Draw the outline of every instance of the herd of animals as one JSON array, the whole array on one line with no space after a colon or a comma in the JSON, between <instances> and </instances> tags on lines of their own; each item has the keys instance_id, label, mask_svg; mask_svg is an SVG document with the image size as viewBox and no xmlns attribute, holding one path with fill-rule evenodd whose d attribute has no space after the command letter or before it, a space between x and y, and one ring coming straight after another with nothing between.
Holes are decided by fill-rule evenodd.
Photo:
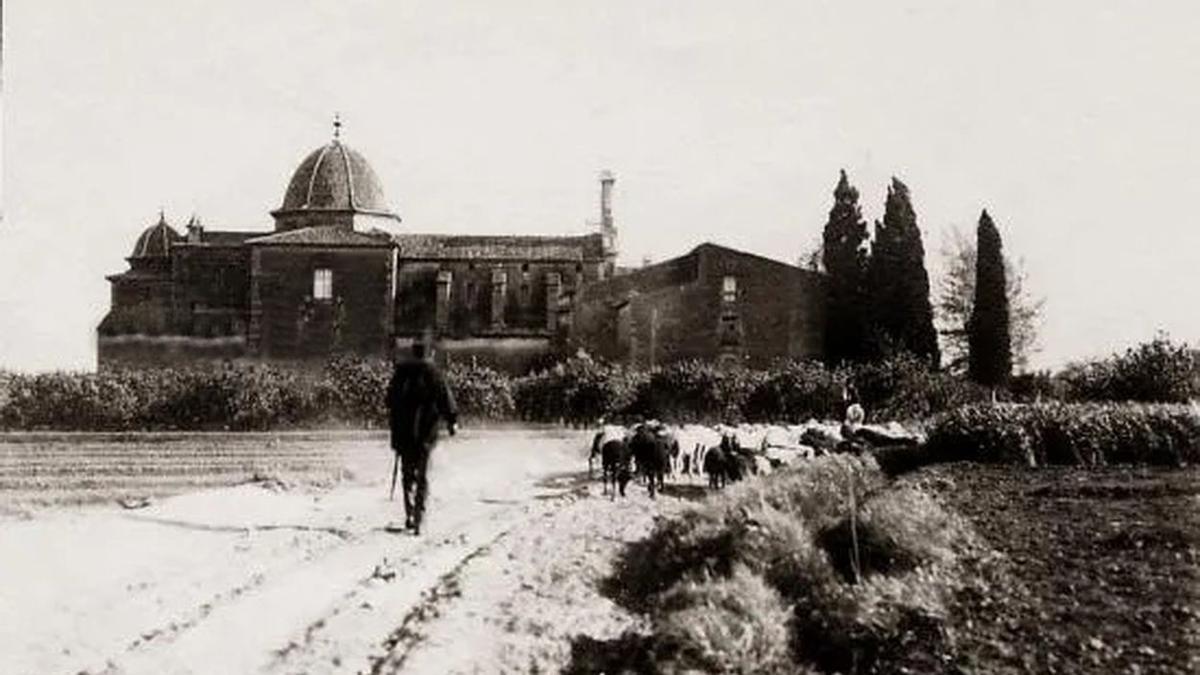
<instances>
[{"instance_id":1,"label":"herd of animals","mask_svg":"<svg viewBox=\"0 0 1200 675\"><path fill-rule=\"evenodd\" d=\"M857 452L864 448L892 444L912 444L920 442L919 437L895 424L884 426L862 426L853 421L843 424L813 421L801 425L776 425L754 424L704 426L698 424L670 425L655 421L641 422L630 427L603 425L593 438L589 459L589 475L594 475L596 460L600 462L604 494L625 496L627 485L634 480L645 481L651 498L664 488L668 476L693 480L702 475L706 476L710 488L718 489L751 475L762 475L792 463L839 451Z\"/></svg>"}]
</instances>

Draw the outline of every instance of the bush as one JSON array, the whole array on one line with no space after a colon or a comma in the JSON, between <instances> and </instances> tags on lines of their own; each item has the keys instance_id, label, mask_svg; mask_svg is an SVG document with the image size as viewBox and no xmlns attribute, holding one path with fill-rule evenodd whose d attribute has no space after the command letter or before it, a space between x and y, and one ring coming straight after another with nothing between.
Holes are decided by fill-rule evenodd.
<instances>
[{"instance_id":1,"label":"bush","mask_svg":"<svg viewBox=\"0 0 1200 675\"><path fill-rule=\"evenodd\" d=\"M900 353L882 361L863 364L854 368L851 377L870 421L905 420L919 419L969 403L990 400L991 394L989 390L946 373L930 369L926 363L909 353Z\"/></svg>"},{"instance_id":2,"label":"bush","mask_svg":"<svg viewBox=\"0 0 1200 675\"><path fill-rule=\"evenodd\" d=\"M368 359L340 356L332 359L326 366L325 377L329 380L334 397L331 403L337 418L348 422L364 424L369 427L387 427L388 421L385 393L391 376L392 366L384 359Z\"/></svg>"},{"instance_id":3,"label":"bush","mask_svg":"<svg viewBox=\"0 0 1200 675\"><path fill-rule=\"evenodd\" d=\"M1180 405L1120 403L1096 404L1073 404L1051 403L1032 405L1014 404L964 407L943 415L932 425L927 445L929 461L948 461L965 460L998 463L1022 463L1033 466L1044 464L1096 464L1125 463L1175 466L1200 460L1200 416L1192 406Z\"/></svg>"},{"instance_id":4,"label":"bush","mask_svg":"<svg viewBox=\"0 0 1200 675\"><path fill-rule=\"evenodd\" d=\"M1182 403L1200 395L1200 363L1196 351L1184 344L1173 342L1162 334L1151 341L1128 349L1125 353L1105 359L1070 365L1059 375L1069 397L1077 401L1126 401Z\"/></svg>"},{"instance_id":5,"label":"bush","mask_svg":"<svg viewBox=\"0 0 1200 675\"><path fill-rule=\"evenodd\" d=\"M764 379L765 373L742 368L723 369L713 364L699 361L685 361L656 369L650 373L647 380L638 390L630 412L638 416L674 422L737 422L743 420L745 404Z\"/></svg>"},{"instance_id":6,"label":"bush","mask_svg":"<svg viewBox=\"0 0 1200 675\"><path fill-rule=\"evenodd\" d=\"M595 360L585 354L573 357L550 368L518 379L513 384L513 396L516 410L523 420L543 422L562 422L584 426L591 425L601 418L611 419L621 416L632 401L645 376L635 370Z\"/></svg>"},{"instance_id":7,"label":"bush","mask_svg":"<svg viewBox=\"0 0 1200 675\"><path fill-rule=\"evenodd\" d=\"M493 420L510 419L514 415L515 407L511 378L486 366L465 365L454 363L446 369L446 380L456 400L460 416L480 420Z\"/></svg>"},{"instance_id":8,"label":"bush","mask_svg":"<svg viewBox=\"0 0 1200 675\"><path fill-rule=\"evenodd\" d=\"M810 362L787 362L763 375L745 403L745 417L752 421L800 421L812 418L819 419L841 418L842 414L842 385L846 374L830 370L820 363Z\"/></svg>"}]
</instances>

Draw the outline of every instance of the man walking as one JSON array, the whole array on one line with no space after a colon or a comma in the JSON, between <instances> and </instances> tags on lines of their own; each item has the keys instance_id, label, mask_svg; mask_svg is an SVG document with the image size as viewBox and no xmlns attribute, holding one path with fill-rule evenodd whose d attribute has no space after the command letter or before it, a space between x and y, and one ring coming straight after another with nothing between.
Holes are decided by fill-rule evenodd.
<instances>
[{"instance_id":1,"label":"man walking","mask_svg":"<svg viewBox=\"0 0 1200 675\"><path fill-rule=\"evenodd\" d=\"M431 361L432 349L422 342L413 342L411 359L396 364L387 392L386 402L390 413L391 444L401 463L403 493L407 529L419 535L428 491L427 469L430 455L438 440L438 426L441 419L445 419L450 436L455 435L457 428L457 411L453 397L440 372Z\"/></svg>"}]
</instances>

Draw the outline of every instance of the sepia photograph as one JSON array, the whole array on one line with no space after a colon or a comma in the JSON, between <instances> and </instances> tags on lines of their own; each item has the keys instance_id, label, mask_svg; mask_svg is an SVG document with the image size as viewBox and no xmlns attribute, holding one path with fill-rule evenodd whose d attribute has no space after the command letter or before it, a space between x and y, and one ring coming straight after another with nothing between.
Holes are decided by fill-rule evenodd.
<instances>
[{"instance_id":1,"label":"sepia photograph","mask_svg":"<svg viewBox=\"0 0 1200 675\"><path fill-rule=\"evenodd\" d=\"M1200 226L1200 5L1193 2L927 0L726 2L686 0L8 0L0 6L0 675L610 674L1043 675L1200 673Z\"/></svg>"}]
</instances>

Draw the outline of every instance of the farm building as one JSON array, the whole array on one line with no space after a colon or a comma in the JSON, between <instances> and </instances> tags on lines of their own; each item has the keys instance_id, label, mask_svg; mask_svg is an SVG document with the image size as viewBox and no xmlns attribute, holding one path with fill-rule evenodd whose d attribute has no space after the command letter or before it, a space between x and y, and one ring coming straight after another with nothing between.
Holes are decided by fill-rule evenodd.
<instances>
[{"instance_id":1,"label":"farm building","mask_svg":"<svg viewBox=\"0 0 1200 675\"><path fill-rule=\"evenodd\" d=\"M823 355L824 291L822 275L791 265L706 242L682 256L593 283L581 292L571 338L585 349L608 360L648 367L682 360L695 359L761 367L781 358L819 358Z\"/></svg>"},{"instance_id":2,"label":"farm building","mask_svg":"<svg viewBox=\"0 0 1200 675\"><path fill-rule=\"evenodd\" d=\"M292 174L280 207L270 212L274 228L257 231L211 230L193 217L180 233L162 215L136 239L127 270L111 276L111 308L97 329L99 367L170 365L210 361L267 361L317 367L335 353L388 357L424 335L435 334L441 354L450 359L473 359L512 371L523 371L572 342L601 354L638 363L662 363L676 358L707 357L757 362L779 356L819 354L820 280L793 266L708 244L676 260L627 272L616 267L616 229L612 213L613 175L601 174L600 223L593 233L565 236L422 234L404 231L374 171L363 156L340 141L337 123L333 140L310 153ZM733 291L712 284L738 284Z\"/></svg>"}]
</instances>

